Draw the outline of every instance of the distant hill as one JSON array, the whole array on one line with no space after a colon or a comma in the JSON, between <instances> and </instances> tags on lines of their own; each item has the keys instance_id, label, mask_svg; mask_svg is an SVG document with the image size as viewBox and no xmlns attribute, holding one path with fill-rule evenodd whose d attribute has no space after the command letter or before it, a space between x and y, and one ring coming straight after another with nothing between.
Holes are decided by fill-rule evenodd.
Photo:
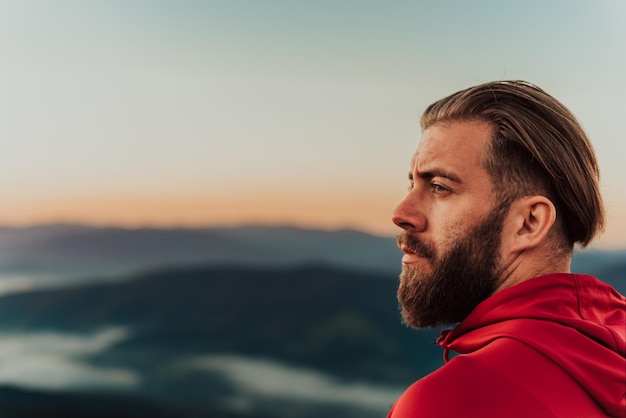
<instances>
[{"instance_id":1,"label":"distant hill","mask_svg":"<svg viewBox=\"0 0 626 418\"><path fill-rule=\"evenodd\" d=\"M266 364L285 365L280 370L310 370L328 377L330 384L358 388L363 384L384 388L403 387L442 364L441 349L433 344L438 332L414 332L401 324L396 298L397 279L392 275L356 271L321 265L304 265L297 267L252 267L216 266L158 270L134 276L126 280L10 295L0 298L0 331L11 334L36 332L86 334L111 326L121 326L130 330L129 337L105 351L82 358L87 365L128 370L140 377L140 385L129 392L139 397L206 407L217 407L226 399L241 395L241 388L226 378L223 372L202 372L202 368L181 369L181 365L194 359L260 359ZM285 408L285 400L267 399L253 392L248 400L263 412L278 417L344 416L348 406L306 402ZM365 417L381 416L395 398L389 395L389 400L368 412L357 404L350 407L350 414ZM317 382L321 377L303 378L302 372L296 372L296 379ZM353 397L356 389L345 389Z\"/></svg>"},{"instance_id":2,"label":"distant hill","mask_svg":"<svg viewBox=\"0 0 626 418\"><path fill-rule=\"evenodd\" d=\"M367 273L319 265L306 265L292 268L204 267L172 269L145 273L124 281L10 295L0 298L0 329L17 331L26 330L58 330L84 332L110 325L129 326L133 331L133 337L115 350L130 350L137 346L147 345L190 355L208 352L223 352L260 356L324 370L358 379L408 382L418 372L432 369L431 363L420 369L407 369L406 364L415 364L415 351L419 350L421 333L411 332L401 324L396 297L397 279L390 275ZM435 362L440 364L440 351L435 349ZM429 335L429 344L434 341L435 335Z\"/></svg>"},{"instance_id":3,"label":"distant hill","mask_svg":"<svg viewBox=\"0 0 626 418\"><path fill-rule=\"evenodd\" d=\"M0 275L34 275L84 279L118 275L151 268L176 265L230 263L245 266L295 265L305 262L325 262L340 266L380 272L399 271L399 253L392 238L374 236L352 230L330 231L311 230L288 227L259 227L184 229L160 229L148 228L138 229L104 228L70 225L53 225L25 228L0 228Z\"/></svg>"},{"instance_id":4,"label":"distant hill","mask_svg":"<svg viewBox=\"0 0 626 418\"><path fill-rule=\"evenodd\" d=\"M379 237L352 230L326 231L286 227L269 227L255 226L231 228L175 229L144 228L140 229L100 228L76 225L50 225L25 228L0 228L0 281L22 277L28 280L28 287L85 281L116 279L134 272L161 267L218 264L229 264L241 266L292 266L304 263L323 263L345 268L373 272L397 274L400 270L400 253L392 237ZM626 292L626 251L607 251L588 250L574 254L574 271L596 275Z\"/></svg>"},{"instance_id":5,"label":"distant hill","mask_svg":"<svg viewBox=\"0 0 626 418\"><path fill-rule=\"evenodd\" d=\"M253 418L247 414L239 414L207 407L195 406L127 396L113 393L88 393L73 392L65 393L52 393L0 386L0 413L3 418L87 418L167 418L182 417L205 418ZM256 413L253 417L260 418Z\"/></svg>"}]
</instances>

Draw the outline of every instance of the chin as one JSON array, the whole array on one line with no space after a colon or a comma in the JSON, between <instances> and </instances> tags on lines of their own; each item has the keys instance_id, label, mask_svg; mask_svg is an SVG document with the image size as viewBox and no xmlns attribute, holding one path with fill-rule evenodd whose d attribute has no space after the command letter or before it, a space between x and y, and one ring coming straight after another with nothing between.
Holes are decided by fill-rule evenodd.
<instances>
[{"instance_id":1,"label":"chin","mask_svg":"<svg viewBox=\"0 0 626 418\"><path fill-rule=\"evenodd\" d=\"M433 273L433 269L430 263L425 259L420 259L420 262L408 263L402 263L402 276L410 276L427 277Z\"/></svg>"}]
</instances>

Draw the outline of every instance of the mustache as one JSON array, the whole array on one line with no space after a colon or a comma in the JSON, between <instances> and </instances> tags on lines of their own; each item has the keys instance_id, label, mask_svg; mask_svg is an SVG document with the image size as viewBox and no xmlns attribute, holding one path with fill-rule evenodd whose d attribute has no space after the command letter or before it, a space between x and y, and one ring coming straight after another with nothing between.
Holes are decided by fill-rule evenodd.
<instances>
[{"instance_id":1,"label":"mustache","mask_svg":"<svg viewBox=\"0 0 626 418\"><path fill-rule=\"evenodd\" d=\"M404 248L408 251L412 253L416 254L423 258L430 260L435 259L435 253L434 249L420 240L412 236L405 232L401 234L396 237L396 243L399 248Z\"/></svg>"}]
</instances>

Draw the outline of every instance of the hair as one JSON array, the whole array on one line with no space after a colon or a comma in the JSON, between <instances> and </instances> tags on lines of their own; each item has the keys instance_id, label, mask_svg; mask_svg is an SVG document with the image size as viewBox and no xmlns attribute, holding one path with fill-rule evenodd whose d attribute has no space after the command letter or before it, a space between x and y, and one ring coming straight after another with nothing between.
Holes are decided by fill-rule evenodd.
<instances>
[{"instance_id":1,"label":"hair","mask_svg":"<svg viewBox=\"0 0 626 418\"><path fill-rule=\"evenodd\" d=\"M485 151L484 164L494 183L494 192L499 200L512 202L518 198L534 195L544 195L552 201L557 211L557 220L555 227L565 244L571 249L576 242L585 247L604 227L605 220L603 204L599 185L599 170L594 150L584 130L575 117L564 105L535 85L522 81L497 81L476 86L457 92L430 105L422 115L420 127L424 130L436 123L444 122L477 120L489 123L493 129L493 135Z\"/></svg>"}]
</instances>

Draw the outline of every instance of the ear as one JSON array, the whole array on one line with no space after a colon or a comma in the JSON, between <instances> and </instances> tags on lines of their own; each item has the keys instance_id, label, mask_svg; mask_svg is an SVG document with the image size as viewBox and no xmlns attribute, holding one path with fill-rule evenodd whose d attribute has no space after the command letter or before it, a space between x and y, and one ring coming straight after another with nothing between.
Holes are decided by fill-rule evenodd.
<instances>
[{"instance_id":1,"label":"ear","mask_svg":"<svg viewBox=\"0 0 626 418\"><path fill-rule=\"evenodd\" d=\"M553 203L545 196L531 196L519 199L512 203L508 214L504 231L504 242L508 243L508 251L512 253L517 253L537 247L546 241L549 233L556 220L556 209Z\"/></svg>"}]
</instances>

